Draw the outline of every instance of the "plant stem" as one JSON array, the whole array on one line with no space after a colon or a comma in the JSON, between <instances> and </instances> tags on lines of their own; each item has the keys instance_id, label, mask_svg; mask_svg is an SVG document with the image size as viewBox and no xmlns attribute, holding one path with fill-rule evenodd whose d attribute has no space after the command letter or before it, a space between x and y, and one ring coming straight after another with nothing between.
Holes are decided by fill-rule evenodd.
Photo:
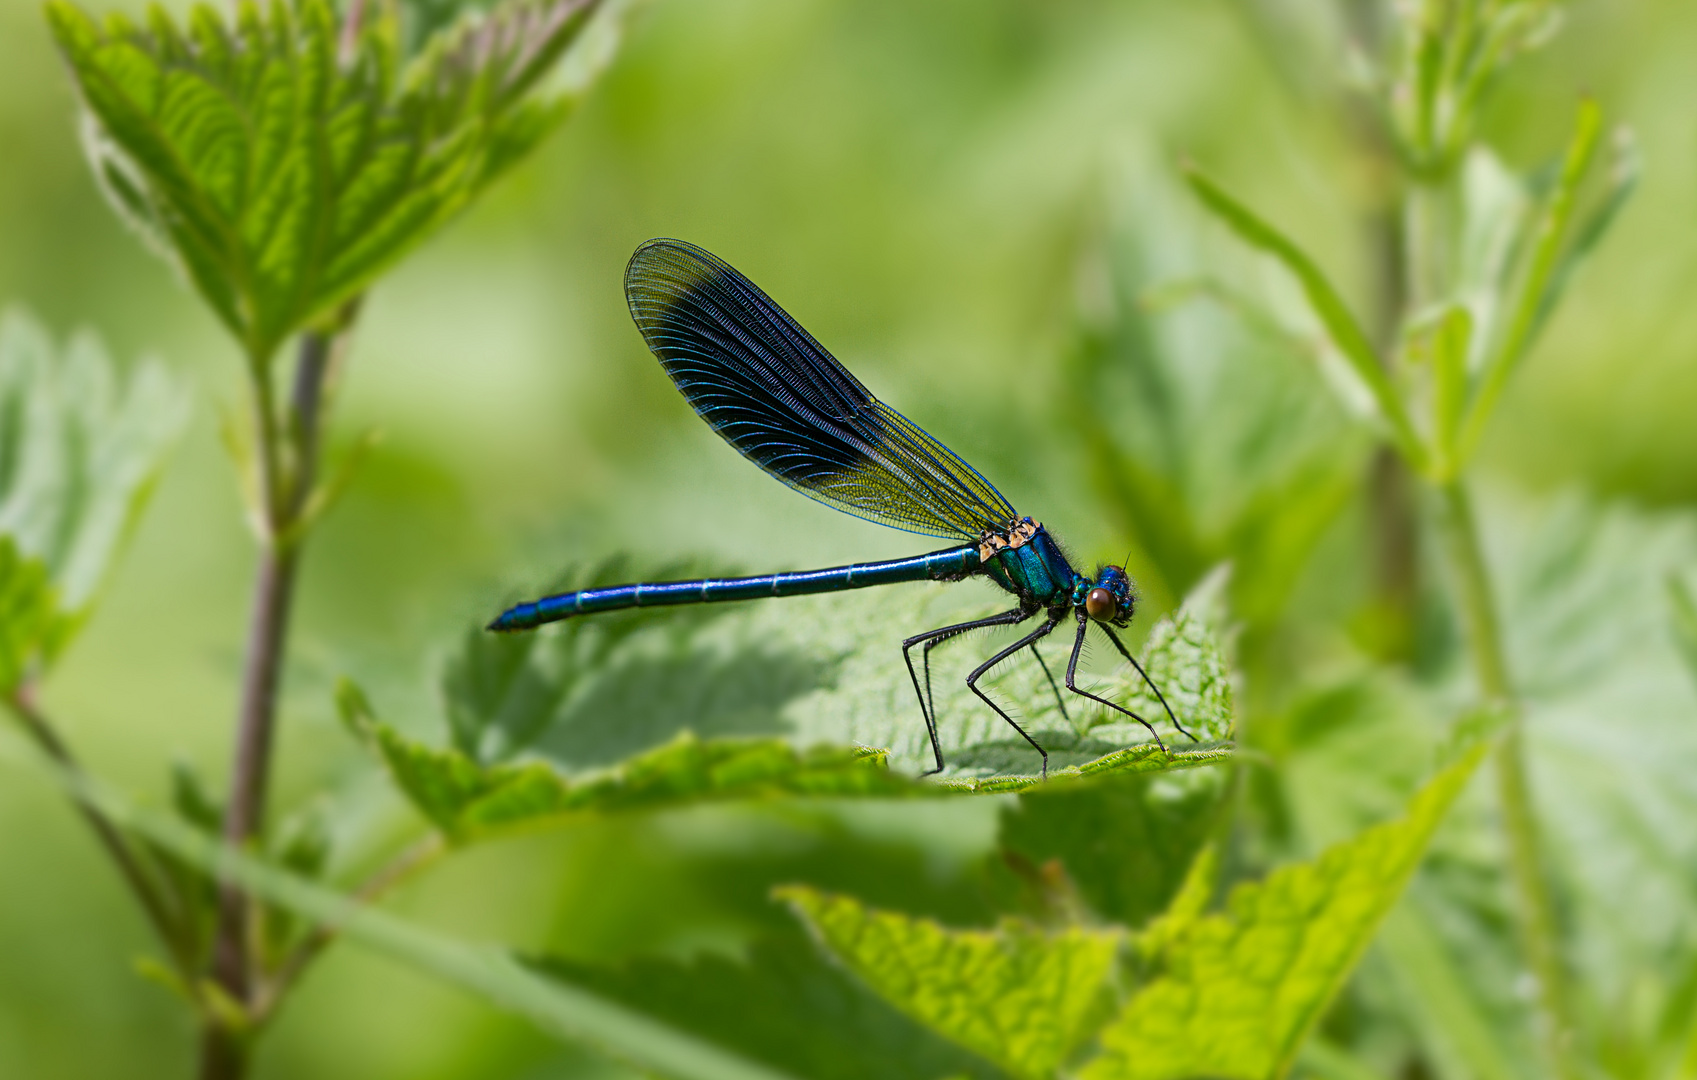
<instances>
[{"instance_id":1,"label":"plant stem","mask_svg":"<svg viewBox=\"0 0 1697 1080\"><path fill-rule=\"evenodd\" d=\"M1524 760L1521 712L1509 678L1491 584L1468 494L1457 480L1438 485L1438 524L1455 578L1455 586L1480 688L1487 704L1507 710L1509 724L1496 750L1494 764L1513 881L1521 909L1521 945L1536 978L1543 1033L1554 1076L1567 1078L1575 1075L1569 1064L1573 1026L1555 908L1543 862L1539 837Z\"/></svg>"},{"instance_id":2,"label":"plant stem","mask_svg":"<svg viewBox=\"0 0 1697 1080\"><path fill-rule=\"evenodd\" d=\"M334 339L316 330L301 334L289 425L279 425L273 412L266 370L255 367L256 427L261 444L256 457L265 520L243 676L233 765L223 830L225 841L235 847L247 846L262 830L271 763L281 666L302 540L294 525L312 489L319 450L320 410ZM218 926L212 956L212 977L236 1004L250 1006L253 987L248 897L236 884L226 881L220 888ZM244 1035L211 1018L203 1030L201 1080L236 1080L246 1073L247 1057ZM285 476L283 441L293 450Z\"/></svg>"}]
</instances>

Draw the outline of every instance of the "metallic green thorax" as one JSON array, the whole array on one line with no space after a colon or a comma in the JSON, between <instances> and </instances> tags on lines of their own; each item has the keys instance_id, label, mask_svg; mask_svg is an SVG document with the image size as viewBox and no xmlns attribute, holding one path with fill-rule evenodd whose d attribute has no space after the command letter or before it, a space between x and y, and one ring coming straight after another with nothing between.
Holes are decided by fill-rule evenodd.
<instances>
[{"instance_id":1,"label":"metallic green thorax","mask_svg":"<svg viewBox=\"0 0 1697 1080\"><path fill-rule=\"evenodd\" d=\"M1037 525L1029 540L1016 547L1004 547L989 553L981 571L998 585L1017 596L1031 607L1048 609L1072 606L1082 602L1082 594L1092 583L1074 570L1042 525Z\"/></svg>"}]
</instances>

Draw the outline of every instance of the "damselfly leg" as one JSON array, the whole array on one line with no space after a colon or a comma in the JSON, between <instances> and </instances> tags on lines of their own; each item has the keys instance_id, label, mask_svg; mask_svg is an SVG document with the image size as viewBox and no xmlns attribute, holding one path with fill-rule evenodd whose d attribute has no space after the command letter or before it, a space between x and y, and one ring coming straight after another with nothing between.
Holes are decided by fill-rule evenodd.
<instances>
[{"instance_id":1,"label":"damselfly leg","mask_svg":"<svg viewBox=\"0 0 1697 1080\"><path fill-rule=\"evenodd\" d=\"M1182 726L1159 688L1148 675L1143 668L1110 627L1104 625L1102 628L1119 651L1131 664L1158 699L1167 713L1175 728L1194 742L1201 741Z\"/></svg>"},{"instance_id":2,"label":"damselfly leg","mask_svg":"<svg viewBox=\"0 0 1697 1080\"><path fill-rule=\"evenodd\" d=\"M967 686L1022 736L1042 756L1042 775L1046 780L1047 751L992 699L977 686L978 679L991 669L1019 651L1034 644L1052 631L1059 622L1059 618L1051 617L1042 626L996 654L977 667L966 679Z\"/></svg>"},{"instance_id":3,"label":"damselfly leg","mask_svg":"<svg viewBox=\"0 0 1697 1080\"><path fill-rule=\"evenodd\" d=\"M1081 608L1078 612L1078 629L1067 669L1065 682L1068 689L1074 693L1107 706L1136 720L1148 730L1162 751L1168 752L1159 735L1148 721L1133 711L1076 686L1076 670L1087 631L1091 621Z\"/></svg>"},{"instance_id":4,"label":"damselfly leg","mask_svg":"<svg viewBox=\"0 0 1697 1080\"><path fill-rule=\"evenodd\" d=\"M921 775L930 775L941 771L945 767L937 730L934 705L930 699L930 676L928 658L930 643L944 641L976 629L1018 624L1033 614L1021 607L1001 614L935 629L906 639L903 644L903 657L921 705L936 763L935 768L926 771ZM923 689L911 661L910 649L921 642L928 644L924 655L925 680Z\"/></svg>"}]
</instances>

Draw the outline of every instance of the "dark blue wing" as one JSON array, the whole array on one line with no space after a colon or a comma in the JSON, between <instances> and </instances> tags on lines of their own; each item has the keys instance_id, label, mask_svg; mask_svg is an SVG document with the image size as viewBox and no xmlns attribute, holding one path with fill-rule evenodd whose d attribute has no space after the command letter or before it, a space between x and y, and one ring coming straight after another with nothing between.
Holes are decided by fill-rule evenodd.
<instances>
[{"instance_id":1,"label":"dark blue wing","mask_svg":"<svg viewBox=\"0 0 1697 1080\"><path fill-rule=\"evenodd\" d=\"M940 537L977 541L988 531L1004 531L1018 518L1013 508L979 473L926 433L879 401L782 309L741 274L706 251L678 240L656 239L638 248L626 269L625 290L630 310L648 345L695 411L737 451L796 490L845 512L905 530Z\"/></svg>"}]
</instances>

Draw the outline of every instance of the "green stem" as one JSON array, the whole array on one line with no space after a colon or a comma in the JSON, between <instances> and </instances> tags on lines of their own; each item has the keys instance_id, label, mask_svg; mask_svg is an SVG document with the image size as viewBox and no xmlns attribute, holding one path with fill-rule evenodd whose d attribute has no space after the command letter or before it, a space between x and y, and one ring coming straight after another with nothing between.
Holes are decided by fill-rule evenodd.
<instances>
[{"instance_id":1,"label":"green stem","mask_svg":"<svg viewBox=\"0 0 1697 1080\"><path fill-rule=\"evenodd\" d=\"M1576 1075L1570 1064L1573 1024L1555 907L1541 853L1541 848L1524 759L1521 712L1508 672L1491 583L1469 497L1458 480L1437 485L1439 531L1455 578L1454 584L1481 693L1487 704L1507 711L1509 724L1495 752L1495 772L1513 880L1521 910L1521 944L1538 984L1538 1003L1552 1074L1565 1080Z\"/></svg>"}]
</instances>

